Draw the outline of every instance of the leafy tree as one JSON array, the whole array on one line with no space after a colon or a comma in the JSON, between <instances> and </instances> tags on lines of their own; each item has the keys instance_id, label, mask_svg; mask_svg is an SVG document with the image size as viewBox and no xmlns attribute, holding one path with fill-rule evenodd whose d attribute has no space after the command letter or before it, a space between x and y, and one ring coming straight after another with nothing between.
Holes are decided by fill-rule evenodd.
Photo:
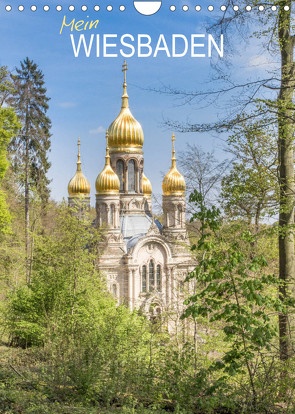
<instances>
[{"instance_id":1,"label":"leafy tree","mask_svg":"<svg viewBox=\"0 0 295 414\"><path fill-rule=\"evenodd\" d=\"M9 143L16 135L20 127L20 125L18 121L14 110L5 105L7 98L12 93L12 85L9 81L9 73L6 67L0 67L0 182L1 184L9 164L7 158L7 147ZM10 216L6 202L6 198L3 190L0 190L0 233L5 233L9 230Z\"/></svg>"},{"instance_id":2,"label":"leafy tree","mask_svg":"<svg viewBox=\"0 0 295 414\"><path fill-rule=\"evenodd\" d=\"M144 379L141 374L148 366L150 356L150 333L146 319L130 312L124 305L119 306L107 290L105 282L97 267L97 243L100 239L100 235L87 214L77 215L77 210L62 206L58 210L55 227L43 234L35 237L35 244L31 278L30 283L16 287L8 297L4 318L6 328L12 345L25 347L44 346L47 363L41 378L48 383L52 393L60 398L68 398L73 389L82 399L93 398L99 393L100 400L107 404L115 397L124 400L130 393L130 388L139 386L144 389Z\"/></svg>"},{"instance_id":3,"label":"leafy tree","mask_svg":"<svg viewBox=\"0 0 295 414\"><path fill-rule=\"evenodd\" d=\"M288 0L272 1L264 5L263 13L252 11L248 12L246 6L250 6L257 11L257 0L240 2L238 11L233 11L231 0L227 0L225 4L226 10L209 28L211 32L215 30L219 34L223 33L229 56L234 50L232 39L238 37L243 41L251 35L259 39L262 48L270 53L278 62L277 68L263 76L236 81L229 70L229 60L225 71L219 60L216 64L217 76L214 80L216 87L205 90L189 91L182 91L169 88L165 88L161 92L184 97L184 103L195 101L217 106L221 101L223 107L227 106L227 111L217 122L201 123L190 122L184 125L180 121L173 122L167 121L168 125L183 132L226 132L248 120L257 120L264 126L276 125L278 140L278 159L279 217L279 275L281 282L281 297L283 302L289 295L294 286L295 265L294 242L294 212L295 198L294 175L294 107L293 99L295 86L294 81L295 66L294 61L294 41L293 26L291 17L294 7L294 1ZM288 328L290 314L282 313L279 318L280 334L280 355L282 360L287 360L291 354L290 332ZM224 103L228 97L228 106ZM239 49L242 43L237 42ZM276 9L275 14L273 8L274 5ZM246 113L246 117L240 115Z\"/></svg>"},{"instance_id":4,"label":"leafy tree","mask_svg":"<svg viewBox=\"0 0 295 414\"><path fill-rule=\"evenodd\" d=\"M222 191L221 195L222 201L222 205L225 211L230 217L239 218L246 218L249 226L255 223L255 231L258 232L261 218L266 212L266 206L269 200L268 196L268 192L272 191L272 188L267 180L265 176L261 176L258 172L242 164L234 163L233 167L228 175L223 178L222 183Z\"/></svg>"},{"instance_id":5,"label":"leafy tree","mask_svg":"<svg viewBox=\"0 0 295 414\"><path fill-rule=\"evenodd\" d=\"M6 103L8 102L14 92L13 83L12 85L11 79L11 75L7 67L5 66L1 66L0 69L0 105L1 107Z\"/></svg>"},{"instance_id":6,"label":"leafy tree","mask_svg":"<svg viewBox=\"0 0 295 414\"><path fill-rule=\"evenodd\" d=\"M27 256L29 256L29 234L30 190L35 188L44 205L48 201L49 193L49 181L46 175L50 166L47 156L50 146L50 132L51 122L47 114L49 99L46 94L47 90L44 86L45 82L43 73L33 61L27 57L16 70L17 74L12 76L14 91L14 95L12 103L22 124L20 132L12 141L10 147L14 169L18 173L19 181L24 188L25 200L25 216L26 246Z\"/></svg>"},{"instance_id":7,"label":"leafy tree","mask_svg":"<svg viewBox=\"0 0 295 414\"><path fill-rule=\"evenodd\" d=\"M48 233L36 235L30 282L15 289L12 293L9 311L9 329L13 343L23 346L38 344L44 342L46 336L50 335L64 324L71 333L75 331L77 320L77 312L81 315L83 306L91 306L89 294L91 290L104 292L102 281L95 264L96 254L96 245L100 235L91 226L91 222L86 214L82 219L65 206L61 206L58 210L55 227Z\"/></svg>"},{"instance_id":8,"label":"leafy tree","mask_svg":"<svg viewBox=\"0 0 295 414\"><path fill-rule=\"evenodd\" d=\"M7 152L7 147L10 140L17 132L19 128L19 124L15 113L12 108L6 108L0 107L0 184L4 177L6 171L8 167ZM5 233L9 230L10 216L6 202L6 198L3 190L0 190L0 232Z\"/></svg>"},{"instance_id":9,"label":"leafy tree","mask_svg":"<svg viewBox=\"0 0 295 414\"><path fill-rule=\"evenodd\" d=\"M239 125L234 128L234 134L229 137L228 142L228 151L235 156L235 161L230 172L222 179L222 190L221 195L222 201L222 205L228 215L235 218L246 218L250 226L254 221L255 227L255 232L258 232L260 224L261 217L268 215L272 216L278 213L278 196L277 167L277 142L273 128L262 127L256 122L246 122Z\"/></svg>"},{"instance_id":10,"label":"leafy tree","mask_svg":"<svg viewBox=\"0 0 295 414\"><path fill-rule=\"evenodd\" d=\"M210 209L205 206L200 193L196 192L191 195L191 200L197 203L199 211L193 215L192 220L196 219L200 220L202 234L197 244L192 247L202 253L202 257L199 263L187 279L195 279L202 289L185 301L188 306L183 316L206 317L211 324L221 321L227 347L219 359L211 364L207 371L222 370L224 374L233 376L246 370L252 393L252 410L258 410L258 396L255 384L255 377L262 362L262 358L271 350L271 346L278 333L273 314L286 311L276 293L279 285L279 279L274 275L268 275L263 272L267 265L264 255L253 256L249 253L254 236L248 231L241 234L240 239L229 243L224 238L221 231L221 222L220 211L214 207ZM218 379L221 385L227 376Z\"/></svg>"}]
</instances>

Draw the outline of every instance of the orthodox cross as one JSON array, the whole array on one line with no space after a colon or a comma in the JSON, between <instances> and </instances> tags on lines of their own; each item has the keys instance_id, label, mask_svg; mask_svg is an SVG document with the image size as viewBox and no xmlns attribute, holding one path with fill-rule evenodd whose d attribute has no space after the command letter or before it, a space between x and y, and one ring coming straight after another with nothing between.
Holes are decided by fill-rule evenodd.
<instances>
[{"instance_id":1,"label":"orthodox cross","mask_svg":"<svg viewBox=\"0 0 295 414\"><path fill-rule=\"evenodd\" d=\"M127 64L125 59L123 66L122 67L122 72L124 72L124 83L126 83L126 72L128 69Z\"/></svg>"}]
</instances>

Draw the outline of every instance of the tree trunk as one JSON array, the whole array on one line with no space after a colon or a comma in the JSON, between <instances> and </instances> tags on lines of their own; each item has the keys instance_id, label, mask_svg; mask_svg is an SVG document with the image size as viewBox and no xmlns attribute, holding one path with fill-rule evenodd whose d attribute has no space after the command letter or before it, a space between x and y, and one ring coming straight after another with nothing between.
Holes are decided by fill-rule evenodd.
<instances>
[{"instance_id":1,"label":"tree trunk","mask_svg":"<svg viewBox=\"0 0 295 414\"><path fill-rule=\"evenodd\" d=\"M30 275L29 268L30 268L29 263L30 252L29 245L30 245L29 240L29 127L28 122L29 124L28 113L28 107L27 109L25 127L25 183L25 239L26 261L26 266L27 284L28 282L29 284L30 280L29 273Z\"/></svg>"},{"instance_id":2,"label":"tree trunk","mask_svg":"<svg viewBox=\"0 0 295 414\"><path fill-rule=\"evenodd\" d=\"M279 18L279 38L281 53L281 81L280 92L278 98L278 122L279 170L280 198L279 229L279 277L281 282L280 293L281 300L285 300L289 294L295 273L294 256L294 171L293 136L294 132L292 102L294 87L293 39L290 33L290 22L291 0L284 1L280 3ZM290 355L290 348L289 325L288 314L281 313L279 317L280 349L280 356L281 360L287 360ZM289 11L284 11L284 6L289 6Z\"/></svg>"}]
</instances>

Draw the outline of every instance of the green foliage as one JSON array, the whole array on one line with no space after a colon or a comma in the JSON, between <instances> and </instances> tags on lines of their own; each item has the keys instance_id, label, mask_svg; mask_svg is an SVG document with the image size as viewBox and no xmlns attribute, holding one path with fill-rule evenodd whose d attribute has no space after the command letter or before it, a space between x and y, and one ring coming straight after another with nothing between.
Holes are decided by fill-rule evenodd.
<instances>
[{"instance_id":1,"label":"green foliage","mask_svg":"<svg viewBox=\"0 0 295 414\"><path fill-rule=\"evenodd\" d=\"M91 227L90 222L85 215L81 218L64 206L60 206L58 213L55 230L48 234L40 234L35 236L35 247L31 265L31 282L27 285L17 287L11 294L8 313L9 322L8 326L13 342L25 346L43 343L45 335L53 335L56 329L63 324L73 331L77 328L77 324L83 321L94 306L104 306L103 291L102 282L95 264L96 245L99 238L97 231ZM88 293L91 292L100 292L95 303Z\"/></svg>"},{"instance_id":2,"label":"green foliage","mask_svg":"<svg viewBox=\"0 0 295 414\"><path fill-rule=\"evenodd\" d=\"M235 161L230 172L223 178L221 195L223 208L230 217L237 218L245 218L249 224L255 223L256 231L258 231L261 218L267 215L275 215L278 210L278 194L277 171L277 154L276 131L271 127L267 127L258 122L241 121L239 125L234 128L233 133L228 140L229 145L228 149L235 157Z\"/></svg>"},{"instance_id":3,"label":"green foliage","mask_svg":"<svg viewBox=\"0 0 295 414\"><path fill-rule=\"evenodd\" d=\"M79 215L76 211L62 205L58 210L55 226L50 232L36 235L34 253L32 260L30 283L16 287L8 297L5 315L5 325L10 337L11 344L23 347L38 346L42 345L48 362L39 378L46 383L45 392L52 398L62 401L70 396L75 400L86 399L90 401L99 399L106 406L116 399L122 402L136 399L133 394L136 388L149 399L145 384L147 372L149 368L151 335L146 319L130 312L124 305L118 306L113 298L107 291L105 282L97 267L97 244L100 239L100 234L92 225L87 212Z\"/></svg>"},{"instance_id":4,"label":"green foliage","mask_svg":"<svg viewBox=\"0 0 295 414\"><path fill-rule=\"evenodd\" d=\"M14 92L13 84L12 83L10 77L10 73L7 67L5 66L1 66L0 69L0 104L1 108L6 102L8 105L11 96Z\"/></svg>"},{"instance_id":5,"label":"green foliage","mask_svg":"<svg viewBox=\"0 0 295 414\"><path fill-rule=\"evenodd\" d=\"M7 147L9 143L19 130L20 126L15 113L13 109L8 107L3 107L6 97L8 96L12 89L11 83L7 80L8 74L7 68L3 67L0 67L0 97L1 101L0 106L0 182L1 184L9 164L7 158ZM9 226L11 219L6 201L5 193L0 189L0 233L6 233L10 230Z\"/></svg>"},{"instance_id":6,"label":"green foliage","mask_svg":"<svg viewBox=\"0 0 295 414\"><path fill-rule=\"evenodd\" d=\"M215 370L221 370L226 376L219 378L217 385L223 385L228 382L227 375L233 376L239 374L248 374L249 382L252 391L253 407L257 406L257 394L254 382L257 368L266 354L271 351L277 334L276 322L272 315L285 311L282 302L278 299L277 290L279 284L278 279L275 275L270 275L263 273L267 265L264 255L254 255L251 248L256 237L248 231L242 233L239 239L229 242L222 236L220 213L217 209L204 206L201 195L196 192L191 195L191 201L195 201L200 210L192 216L192 220L197 218L201 223L201 236L195 249L202 253L202 258L187 280L196 279L202 289L185 301L188 306L183 317L204 317L208 319L209 324L221 323L226 344L225 350L216 361L213 361L206 374Z\"/></svg>"}]
</instances>

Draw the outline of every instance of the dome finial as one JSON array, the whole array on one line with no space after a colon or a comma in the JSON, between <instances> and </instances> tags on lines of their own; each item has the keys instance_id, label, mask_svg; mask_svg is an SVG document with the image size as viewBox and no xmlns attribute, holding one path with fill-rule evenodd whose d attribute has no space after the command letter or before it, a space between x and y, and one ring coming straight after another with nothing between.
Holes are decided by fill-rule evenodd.
<instances>
[{"instance_id":1,"label":"dome finial","mask_svg":"<svg viewBox=\"0 0 295 414\"><path fill-rule=\"evenodd\" d=\"M177 169L176 165L175 148L175 135L173 132L172 137L172 157L171 159L172 163L171 168L167 175L165 176L163 181L162 183L163 195L181 196L184 195L185 191L185 182L184 178L179 172Z\"/></svg>"},{"instance_id":2,"label":"dome finial","mask_svg":"<svg viewBox=\"0 0 295 414\"><path fill-rule=\"evenodd\" d=\"M96 194L119 194L120 185L120 181L117 175L113 170L110 164L109 145L108 147L109 133L107 128L106 133L106 149L105 162L105 166L102 172L98 176L95 183L96 189Z\"/></svg>"},{"instance_id":3,"label":"dome finial","mask_svg":"<svg viewBox=\"0 0 295 414\"><path fill-rule=\"evenodd\" d=\"M78 154L77 158L78 156L77 163L77 171L81 171L81 166L80 151L80 136L78 139Z\"/></svg>"},{"instance_id":4,"label":"dome finial","mask_svg":"<svg viewBox=\"0 0 295 414\"><path fill-rule=\"evenodd\" d=\"M70 197L73 197L84 196L88 197L90 193L90 186L89 182L82 172L81 168L80 147L80 138L78 138L78 144L77 142L78 147L77 164L77 170L74 176L70 181L68 185L68 192Z\"/></svg>"},{"instance_id":5,"label":"dome finial","mask_svg":"<svg viewBox=\"0 0 295 414\"><path fill-rule=\"evenodd\" d=\"M122 67L122 71L124 74L123 90L122 101L122 108L127 108L129 107L128 102L127 86L126 77L126 73L128 69L127 64L125 59Z\"/></svg>"},{"instance_id":6,"label":"dome finial","mask_svg":"<svg viewBox=\"0 0 295 414\"><path fill-rule=\"evenodd\" d=\"M142 149L144 138L143 130L140 124L133 116L130 110L128 100L126 76L127 64L125 60L122 69L123 74L124 72L123 93L122 98L121 109L119 114L116 118L111 124L108 129L109 133L109 143L110 153L120 152L124 152L126 151L136 153L142 153Z\"/></svg>"},{"instance_id":7,"label":"dome finial","mask_svg":"<svg viewBox=\"0 0 295 414\"><path fill-rule=\"evenodd\" d=\"M175 135L173 132L172 137L172 159L171 157L172 163L172 167L176 167L176 163L175 150Z\"/></svg>"}]
</instances>

